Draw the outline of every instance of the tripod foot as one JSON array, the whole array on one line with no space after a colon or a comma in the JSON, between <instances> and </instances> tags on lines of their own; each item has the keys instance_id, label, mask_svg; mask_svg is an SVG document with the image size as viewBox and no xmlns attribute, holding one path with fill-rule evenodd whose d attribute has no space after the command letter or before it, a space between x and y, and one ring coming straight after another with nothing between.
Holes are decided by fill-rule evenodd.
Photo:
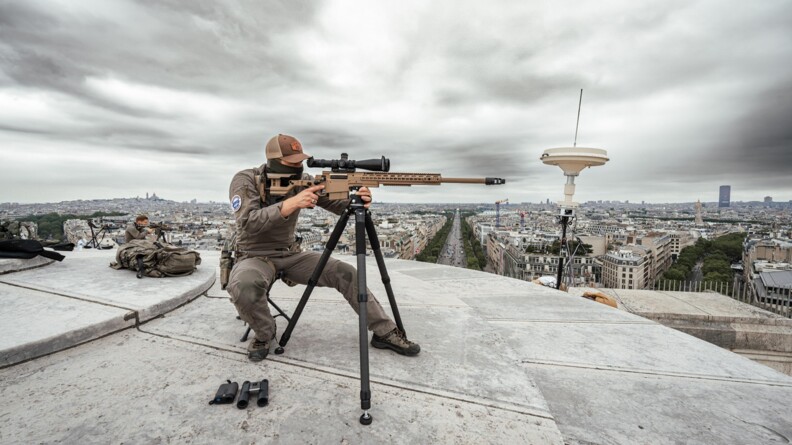
<instances>
[{"instance_id":1,"label":"tripod foot","mask_svg":"<svg viewBox=\"0 0 792 445\"><path fill-rule=\"evenodd\" d=\"M373 422L373 417L367 412L369 411L364 411L360 418L360 423L364 425L369 425Z\"/></svg>"},{"instance_id":2,"label":"tripod foot","mask_svg":"<svg viewBox=\"0 0 792 445\"><path fill-rule=\"evenodd\" d=\"M284 348L282 346L278 346L274 351L275 354L280 355L284 353Z\"/></svg>"}]
</instances>

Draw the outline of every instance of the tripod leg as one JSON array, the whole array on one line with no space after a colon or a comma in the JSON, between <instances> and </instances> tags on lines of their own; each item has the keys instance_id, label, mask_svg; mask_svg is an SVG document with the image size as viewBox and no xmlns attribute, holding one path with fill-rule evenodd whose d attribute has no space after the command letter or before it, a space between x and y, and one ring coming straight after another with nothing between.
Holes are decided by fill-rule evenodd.
<instances>
[{"instance_id":1,"label":"tripod leg","mask_svg":"<svg viewBox=\"0 0 792 445\"><path fill-rule=\"evenodd\" d=\"M91 233L91 239L87 244L86 242L86 247L91 245L92 244L93 244L93 248L98 248L97 236L95 232L93 227L89 224L89 226Z\"/></svg>"},{"instance_id":2,"label":"tripod leg","mask_svg":"<svg viewBox=\"0 0 792 445\"><path fill-rule=\"evenodd\" d=\"M275 354L282 354L284 348L288 342L292 332L314 288L315 287L332 252L335 248L341 236L349 218L349 212L345 212L340 217L328 241L317 265L297 306L293 313L285 331L282 335L279 342L279 347L275 349Z\"/></svg>"},{"instance_id":3,"label":"tripod leg","mask_svg":"<svg viewBox=\"0 0 792 445\"><path fill-rule=\"evenodd\" d=\"M291 318L271 299L271 295L270 291L276 280L282 280L286 273L282 270L278 271L275 277L270 284L267 291L267 297L268 303L276 309L279 314L274 317L280 316L284 317L288 324L291 320Z\"/></svg>"},{"instance_id":4,"label":"tripod leg","mask_svg":"<svg viewBox=\"0 0 792 445\"><path fill-rule=\"evenodd\" d=\"M562 230L562 236L560 240L559 249L559 257L557 275L557 279L556 288L559 289L561 288L561 283L563 272L563 268L566 250L566 233L569 217L563 216L561 220Z\"/></svg>"},{"instance_id":5,"label":"tripod leg","mask_svg":"<svg viewBox=\"0 0 792 445\"><path fill-rule=\"evenodd\" d=\"M356 244L359 315L360 363L361 373L361 389L360 393L361 403L361 409L365 410L360 418L360 422L365 425L371 424L372 418L368 411L370 408L370 401L371 397L369 375L367 308L366 266L365 262L366 256L366 209L362 207L355 208L355 228Z\"/></svg>"},{"instance_id":6,"label":"tripod leg","mask_svg":"<svg viewBox=\"0 0 792 445\"><path fill-rule=\"evenodd\" d=\"M285 317L283 318L287 320L287 322L291 321L291 318L275 303L268 296L268 303L274 307L279 314L274 317L280 316Z\"/></svg>"},{"instance_id":7,"label":"tripod leg","mask_svg":"<svg viewBox=\"0 0 792 445\"><path fill-rule=\"evenodd\" d=\"M365 223L366 232L377 262L382 281L385 287L389 302L394 316L394 320L399 330L406 334L405 330L402 323L397 305L390 282L391 281L386 268L383 255L379 243L375 228L370 212L367 211Z\"/></svg>"},{"instance_id":8,"label":"tripod leg","mask_svg":"<svg viewBox=\"0 0 792 445\"><path fill-rule=\"evenodd\" d=\"M246 331L242 337L241 336L240 342L246 342L251 331L251 327L249 326L248 326Z\"/></svg>"}]
</instances>

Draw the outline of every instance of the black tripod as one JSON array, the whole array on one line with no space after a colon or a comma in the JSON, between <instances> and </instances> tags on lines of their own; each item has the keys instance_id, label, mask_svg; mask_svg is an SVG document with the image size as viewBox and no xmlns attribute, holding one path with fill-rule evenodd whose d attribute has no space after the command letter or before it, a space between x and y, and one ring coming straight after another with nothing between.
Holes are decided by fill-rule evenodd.
<instances>
[{"instance_id":1,"label":"black tripod","mask_svg":"<svg viewBox=\"0 0 792 445\"><path fill-rule=\"evenodd\" d=\"M154 229L157 236L157 239L154 241L158 241L157 242L161 240L166 243L168 243L167 237L166 235L167 229L166 229L161 226L156 226Z\"/></svg>"},{"instance_id":2,"label":"black tripod","mask_svg":"<svg viewBox=\"0 0 792 445\"><path fill-rule=\"evenodd\" d=\"M109 233L109 226L103 225L100 227L95 225L92 220L88 220L88 225L90 229L91 233L91 238L84 247L89 248L93 248L100 249L100 243L103 241L106 234ZM97 228L100 230L97 233L95 230L93 230ZM99 239L99 235L102 237Z\"/></svg>"},{"instance_id":3,"label":"black tripod","mask_svg":"<svg viewBox=\"0 0 792 445\"><path fill-rule=\"evenodd\" d=\"M366 235L367 235L376 259L380 273L398 329L405 332L403 327L382 254L372 218L370 212L364 207L364 203L358 195L351 194L351 200L347 209L340 217L326 245L321 257L293 314L286 329L282 335L275 353L282 354L294 328L309 298L321 275L332 252L335 248L351 215L355 216L355 225L359 314L359 325L361 390L360 394L362 414L359 421L365 425L370 425L373 419L369 412L371 401L369 372L367 317L367 305L368 297L366 285ZM357 187L351 189L357 191Z\"/></svg>"},{"instance_id":4,"label":"black tripod","mask_svg":"<svg viewBox=\"0 0 792 445\"><path fill-rule=\"evenodd\" d=\"M560 216L560 222L562 229L562 233L559 246L559 254L556 289L561 289L563 272L565 261L569 256L569 252L567 248L567 228L570 223L570 219L574 217L574 211L571 209L566 209L562 208ZM572 267L571 263L569 267Z\"/></svg>"}]
</instances>

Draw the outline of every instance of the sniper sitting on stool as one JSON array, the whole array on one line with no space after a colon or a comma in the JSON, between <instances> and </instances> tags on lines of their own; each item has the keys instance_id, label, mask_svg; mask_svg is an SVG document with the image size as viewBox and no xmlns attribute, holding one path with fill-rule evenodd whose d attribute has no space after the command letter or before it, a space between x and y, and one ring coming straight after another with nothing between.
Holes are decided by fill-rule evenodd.
<instances>
[{"instance_id":1,"label":"sniper sitting on stool","mask_svg":"<svg viewBox=\"0 0 792 445\"><path fill-rule=\"evenodd\" d=\"M277 271L282 270L290 281L300 284L307 284L322 254L315 252L301 252L294 250L295 231L300 210L317 206L339 215L347 209L350 200L333 200L319 194L324 185L309 187L296 187L283 197L261 196L256 178L268 173L289 174L297 178L304 178L302 162L310 157L303 152L300 142L294 137L281 134L270 139L266 146L267 163L259 167L240 171L232 179L229 196L236 220L238 257L230 275L227 288L241 319L250 325L255 335L248 346L248 355L251 361L261 361L267 356L276 333L276 324L268 306L266 292ZM369 290L367 309L368 330L374 333L370 345L382 349L390 349L402 355L413 356L420 352L420 346L406 338ZM357 272L355 267L330 257L316 286L336 288L357 313L359 305L357 298ZM364 186L356 192L369 208L372 199L370 190Z\"/></svg>"}]
</instances>

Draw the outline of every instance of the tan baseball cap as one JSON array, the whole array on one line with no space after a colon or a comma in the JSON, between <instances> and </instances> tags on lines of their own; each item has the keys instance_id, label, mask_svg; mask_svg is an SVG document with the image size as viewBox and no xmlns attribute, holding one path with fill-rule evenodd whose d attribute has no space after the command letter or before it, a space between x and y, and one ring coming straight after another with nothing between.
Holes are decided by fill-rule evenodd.
<instances>
[{"instance_id":1,"label":"tan baseball cap","mask_svg":"<svg viewBox=\"0 0 792 445\"><path fill-rule=\"evenodd\" d=\"M272 137L266 144L266 156L267 160L274 159L279 159L294 163L302 162L302 161L311 157L311 156L304 153L300 142L292 136L281 134Z\"/></svg>"}]
</instances>

